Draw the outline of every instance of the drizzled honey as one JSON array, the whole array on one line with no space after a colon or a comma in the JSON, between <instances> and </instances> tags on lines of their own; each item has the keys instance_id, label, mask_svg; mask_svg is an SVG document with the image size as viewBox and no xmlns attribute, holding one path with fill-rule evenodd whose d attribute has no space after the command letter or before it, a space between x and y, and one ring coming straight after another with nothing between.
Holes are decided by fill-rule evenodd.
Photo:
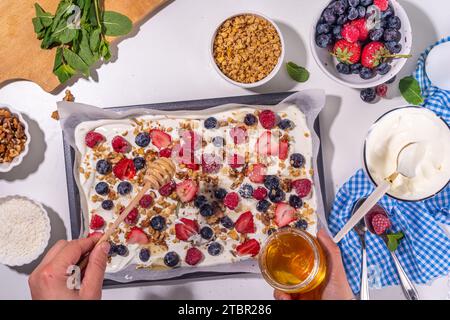
<instances>
[{"instance_id":1,"label":"drizzled honey","mask_svg":"<svg viewBox=\"0 0 450 320\"><path fill-rule=\"evenodd\" d=\"M286 229L275 233L267 240L260 257L260 265L261 271L266 280L274 287L280 290L291 293L306 293L318 288L326 276L326 264L325 257L319 244L316 239L306 232L295 229Z\"/></svg>"}]
</instances>

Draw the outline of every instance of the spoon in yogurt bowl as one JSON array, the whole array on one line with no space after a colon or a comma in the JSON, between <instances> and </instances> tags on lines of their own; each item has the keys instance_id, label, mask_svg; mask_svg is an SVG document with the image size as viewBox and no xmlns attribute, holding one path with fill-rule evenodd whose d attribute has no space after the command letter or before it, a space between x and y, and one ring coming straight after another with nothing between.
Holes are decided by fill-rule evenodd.
<instances>
[{"instance_id":1,"label":"spoon in yogurt bowl","mask_svg":"<svg viewBox=\"0 0 450 320\"><path fill-rule=\"evenodd\" d=\"M397 158L397 166L396 171L384 179L373 192L352 216L334 238L334 240L337 244L341 240L377 203L389 190L394 182L400 175L410 179L415 177L418 165L422 160L426 149L424 144L419 142L411 142L404 146L399 152Z\"/></svg>"}]
</instances>

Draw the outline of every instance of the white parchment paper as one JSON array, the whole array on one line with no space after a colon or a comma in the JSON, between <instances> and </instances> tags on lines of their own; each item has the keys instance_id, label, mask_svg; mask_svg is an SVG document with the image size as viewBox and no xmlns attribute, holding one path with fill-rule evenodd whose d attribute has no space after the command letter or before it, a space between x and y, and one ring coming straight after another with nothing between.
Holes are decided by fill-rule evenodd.
<instances>
[{"instance_id":1,"label":"white parchment paper","mask_svg":"<svg viewBox=\"0 0 450 320\"><path fill-rule=\"evenodd\" d=\"M87 224L88 220L85 199L78 178L78 168L81 155L75 144L75 129L81 122L105 119L121 119L141 115L160 115L165 117L203 119L216 113L245 106L241 104L227 104L198 111L192 110L165 111L139 107L131 108L126 111L114 111L84 104L63 101L58 103L58 110L65 140L75 150L74 177L80 192L80 201L82 213L82 228L80 234L86 235L88 229ZM295 105L306 115L307 123L312 134L313 156L314 173L313 178L317 207L318 225L327 229L321 186L318 171L322 169L318 161L320 146L320 140L314 129L314 124L325 103L325 92L321 90L307 90L300 92L294 93L276 106L252 105L253 108L277 110L286 105ZM105 278L124 283L134 281L166 280L181 277L197 278L207 275L220 275L234 273L259 273L258 265L256 260L250 260L229 264L205 267L185 267L168 270L158 270L136 269L133 264L116 273L106 274Z\"/></svg>"}]
</instances>

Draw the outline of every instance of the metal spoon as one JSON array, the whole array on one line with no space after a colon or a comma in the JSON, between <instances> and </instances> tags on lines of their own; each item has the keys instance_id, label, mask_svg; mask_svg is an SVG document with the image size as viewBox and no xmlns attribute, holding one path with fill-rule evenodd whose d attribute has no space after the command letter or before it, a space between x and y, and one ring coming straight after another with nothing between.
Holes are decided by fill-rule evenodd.
<instances>
[{"instance_id":1,"label":"metal spoon","mask_svg":"<svg viewBox=\"0 0 450 320\"><path fill-rule=\"evenodd\" d=\"M416 174L417 166L423 156L425 147L422 143L414 142L406 145L401 149L397 157L397 170L383 181L366 200L334 238L334 241L337 243L350 231L389 190L392 184L400 174L408 178L413 178Z\"/></svg>"},{"instance_id":2,"label":"metal spoon","mask_svg":"<svg viewBox=\"0 0 450 320\"><path fill-rule=\"evenodd\" d=\"M361 219L357 225L354 228L360 239L361 244L362 248L362 254L361 275L360 298L360 300L370 300L368 281L367 262L366 243L365 239L365 235L368 230L364 219ZM353 209L352 214L354 214L364 202L368 198L362 198L356 202Z\"/></svg>"},{"instance_id":3,"label":"metal spoon","mask_svg":"<svg viewBox=\"0 0 450 320\"><path fill-rule=\"evenodd\" d=\"M417 289L407 275L402 266L396 255L395 250L394 252L389 250L393 259L395 265L398 273L402 289L407 300L420 300ZM364 219L364 225L368 226L368 229L370 233L377 235L374 231L369 220L369 215L366 215ZM379 236L383 239L387 247L388 239L386 232ZM379 210L380 210L387 216L386 210L382 206L378 206Z\"/></svg>"}]
</instances>

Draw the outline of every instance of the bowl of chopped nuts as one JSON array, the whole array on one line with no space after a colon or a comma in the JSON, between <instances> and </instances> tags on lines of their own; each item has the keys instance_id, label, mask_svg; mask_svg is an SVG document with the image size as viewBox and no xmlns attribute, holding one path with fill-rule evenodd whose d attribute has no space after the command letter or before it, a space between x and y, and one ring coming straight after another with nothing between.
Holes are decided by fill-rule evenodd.
<instances>
[{"instance_id":1,"label":"bowl of chopped nuts","mask_svg":"<svg viewBox=\"0 0 450 320\"><path fill-rule=\"evenodd\" d=\"M212 62L214 68L222 78L235 85L245 88L251 88L260 86L271 80L277 73L280 69L283 62L285 51L284 39L280 30L273 20L259 13L250 12L235 14L223 21L218 27L213 34L210 47L210 55Z\"/></svg>"},{"instance_id":2,"label":"bowl of chopped nuts","mask_svg":"<svg viewBox=\"0 0 450 320\"><path fill-rule=\"evenodd\" d=\"M28 125L20 113L9 106L4 104L0 104L0 172L7 172L20 164L27 153L29 149L30 137Z\"/></svg>"}]
</instances>

